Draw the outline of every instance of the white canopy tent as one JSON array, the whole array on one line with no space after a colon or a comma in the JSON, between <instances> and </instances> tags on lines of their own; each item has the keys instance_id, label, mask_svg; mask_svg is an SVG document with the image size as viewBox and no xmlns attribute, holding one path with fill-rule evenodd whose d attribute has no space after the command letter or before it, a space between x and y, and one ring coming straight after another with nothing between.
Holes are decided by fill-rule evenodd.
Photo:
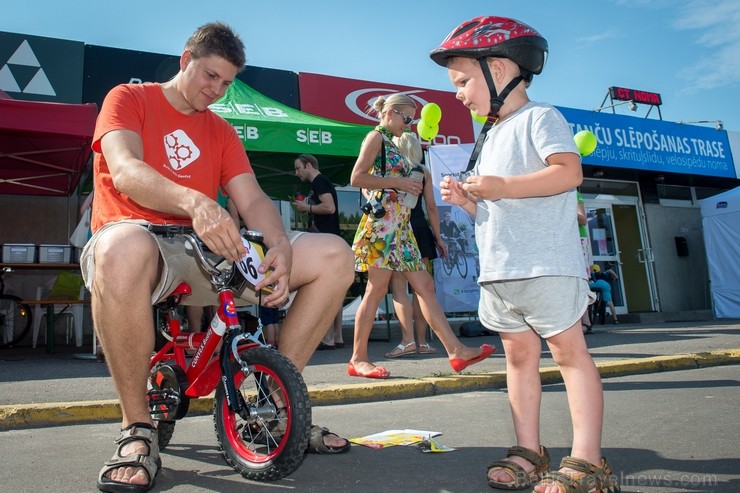
<instances>
[{"instance_id":1,"label":"white canopy tent","mask_svg":"<svg viewBox=\"0 0 740 493\"><path fill-rule=\"evenodd\" d=\"M703 200L700 202L704 237L714 313L717 318L740 318L740 187Z\"/></svg>"}]
</instances>

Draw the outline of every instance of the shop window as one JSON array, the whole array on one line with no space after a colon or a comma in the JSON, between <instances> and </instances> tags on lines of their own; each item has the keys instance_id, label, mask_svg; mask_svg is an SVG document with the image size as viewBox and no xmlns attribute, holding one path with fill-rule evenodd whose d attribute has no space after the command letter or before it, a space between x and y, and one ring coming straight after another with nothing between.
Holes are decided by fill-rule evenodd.
<instances>
[{"instance_id":1,"label":"shop window","mask_svg":"<svg viewBox=\"0 0 740 493\"><path fill-rule=\"evenodd\" d=\"M716 195L722 193L727 190L722 189L712 188L698 187L694 187L695 197L696 200L702 200Z\"/></svg>"},{"instance_id":2,"label":"shop window","mask_svg":"<svg viewBox=\"0 0 740 493\"><path fill-rule=\"evenodd\" d=\"M659 199L659 203L663 206L678 207L696 207L692 194L691 187L657 184L657 190Z\"/></svg>"},{"instance_id":3,"label":"shop window","mask_svg":"<svg viewBox=\"0 0 740 493\"><path fill-rule=\"evenodd\" d=\"M637 183L633 182L617 181L602 180L584 179L582 184L578 189L584 194L602 195L625 196L638 196L638 190Z\"/></svg>"},{"instance_id":4,"label":"shop window","mask_svg":"<svg viewBox=\"0 0 740 493\"><path fill-rule=\"evenodd\" d=\"M699 201L726 191L721 189L702 187L689 187L669 185L658 185L657 188L660 204L664 206L681 207L699 207Z\"/></svg>"}]
</instances>

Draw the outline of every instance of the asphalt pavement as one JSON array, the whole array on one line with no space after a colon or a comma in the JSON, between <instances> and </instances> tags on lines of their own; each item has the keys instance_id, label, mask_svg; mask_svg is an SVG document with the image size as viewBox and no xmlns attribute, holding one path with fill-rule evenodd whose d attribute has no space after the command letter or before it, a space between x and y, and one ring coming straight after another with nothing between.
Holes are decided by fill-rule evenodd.
<instances>
[{"instance_id":1,"label":"asphalt pavement","mask_svg":"<svg viewBox=\"0 0 740 493\"><path fill-rule=\"evenodd\" d=\"M414 493L465 493L492 491L485 481L487 464L502 457L514 440L505 390L497 389L409 399L386 399L375 402L314 407L313 420L345 436L358 437L395 428L408 428L441 432L438 443L458 449L448 453L424 454L412 445L377 450L355 445L349 453L335 456L308 455L302 466L288 478L268 483L248 482L229 467L219 454L211 416L187 417L178 423L170 445L162 453L163 466L153 492L237 492L378 493L404 491ZM737 446L739 435L737 406L740 386L737 366L714 367L606 378L604 384L606 402L603 449L621 483L624 492L667 493L735 493L740 491L740 458ZM5 492L53 491L57 493L96 491L95 480L103 461L112 455L116 427L112 422L40 428L27 428L0 432L0 484ZM564 388L559 383L544 386L542 409L542 441L549 449L555 464L568 452L571 434ZM707 340L706 334L700 333L693 340Z\"/></svg>"},{"instance_id":2,"label":"asphalt pavement","mask_svg":"<svg viewBox=\"0 0 740 493\"><path fill-rule=\"evenodd\" d=\"M58 345L55 354L47 354L43 346L35 349L13 348L0 350L0 430L67 424L114 421L121 415L106 364L75 358L81 353L89 353L89 349ZM370 341L370 354L375 362L385 365L393 376L383 382L347 376L346 364L351 354L351 347L316 352L303 373L314 407L362 402L385 401L501 388L505 386L505 362L498 337L491 335L462 340L471 347L486 343L499 346L499 352L489 359L470 367L460 375L453 373L439 341L431 342L440 352L432 355L413 355L390 360L383 356L399 341ZM643 373L651 373L738 363L740 359L740 320L711 320L657 324L594 325L595 332L587 337L588 345L603 377ZM543 382L558 382L560 376L544 344L541 374ZM191 403L191 414L208 414L212 408L211 400L205 398ZM346 341L351 341L351 327L345 330ZM387 331L374 329L373 336L385 335Z\"/></svg>"}]
</instances>

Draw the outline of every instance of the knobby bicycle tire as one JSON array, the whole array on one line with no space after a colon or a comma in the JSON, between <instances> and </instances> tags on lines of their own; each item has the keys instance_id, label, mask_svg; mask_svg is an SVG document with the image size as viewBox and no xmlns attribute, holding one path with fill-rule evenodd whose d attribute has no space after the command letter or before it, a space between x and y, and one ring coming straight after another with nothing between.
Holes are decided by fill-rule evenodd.
<instances>
[{"instance_id":1,"label":"knobby bicycle tire","mask_svg":"<svg viewBox=\"0 0 740 493\"><path fill-rule=\"evenodd\" d=\"M262 481L281 479L293 473L303 462L310 434L311 420L311 409L307 388L300 373L289 359L274 349L263 347L244 348L239 353L249 366L250 372L246 376L237 362L232 365L232 377L245 410L238 414L230 411L222 384L217 387L214 403L214 423L219 446L226 462L247 479Z\"/></svg>"},{"instance_id":2,"label":"knobby bicycle tire","mask_svg":"<svg viewBox=\"0 0 740 493\"><path fill-rule=\"evenodd\" d=\"M156 421L157 430L158 434L157 434L159 449L162 450L166 448L169 444L172 437L175 429L176 421Z\"/></svg>"},{"instance_id":3,"label":"knobby bicycle tire","mask_svg":"<svg viewBox=\"0 0 740 493\"><path fill-rule=\"evenodd\" d=\"M13 295L3 294L0 297L0 348L12 346L20 342L27 334L30 329L32 322L32 313L29 305L21 304L21 298Z\"/></svg>"}]
</instances>

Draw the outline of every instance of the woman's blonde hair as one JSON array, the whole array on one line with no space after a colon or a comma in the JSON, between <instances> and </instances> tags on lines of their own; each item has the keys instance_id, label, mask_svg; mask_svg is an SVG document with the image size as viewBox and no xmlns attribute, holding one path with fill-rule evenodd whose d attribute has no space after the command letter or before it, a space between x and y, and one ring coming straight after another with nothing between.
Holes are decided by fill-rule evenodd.
<instances>
[{"instance_id":1,"label":"woman's blonde hair","mask_svg":"<svg viewBox=\"0 0 740 493\"><path fill-rule=\"evenodd\" d=\"M377 97L373 104L373 108L379 117L380 117L388 111L406 106L410 106L416 108L416 103L412 98L405 94L401 93L395 93L387 97L381 96Z\"/></svg>"},{"instance_id":2,"label":"woman's blonde hair","mask_svg":"<svg viewBox=\"0 0 740 493\"><path fill-rule=\"evenodd\" d=\"M399 137L394 137L393 140L402 156L409 162L412 167L420 164L422 159L423 153L420 141L413 132L406 131Z\"/></svg>"}]
</instances>

